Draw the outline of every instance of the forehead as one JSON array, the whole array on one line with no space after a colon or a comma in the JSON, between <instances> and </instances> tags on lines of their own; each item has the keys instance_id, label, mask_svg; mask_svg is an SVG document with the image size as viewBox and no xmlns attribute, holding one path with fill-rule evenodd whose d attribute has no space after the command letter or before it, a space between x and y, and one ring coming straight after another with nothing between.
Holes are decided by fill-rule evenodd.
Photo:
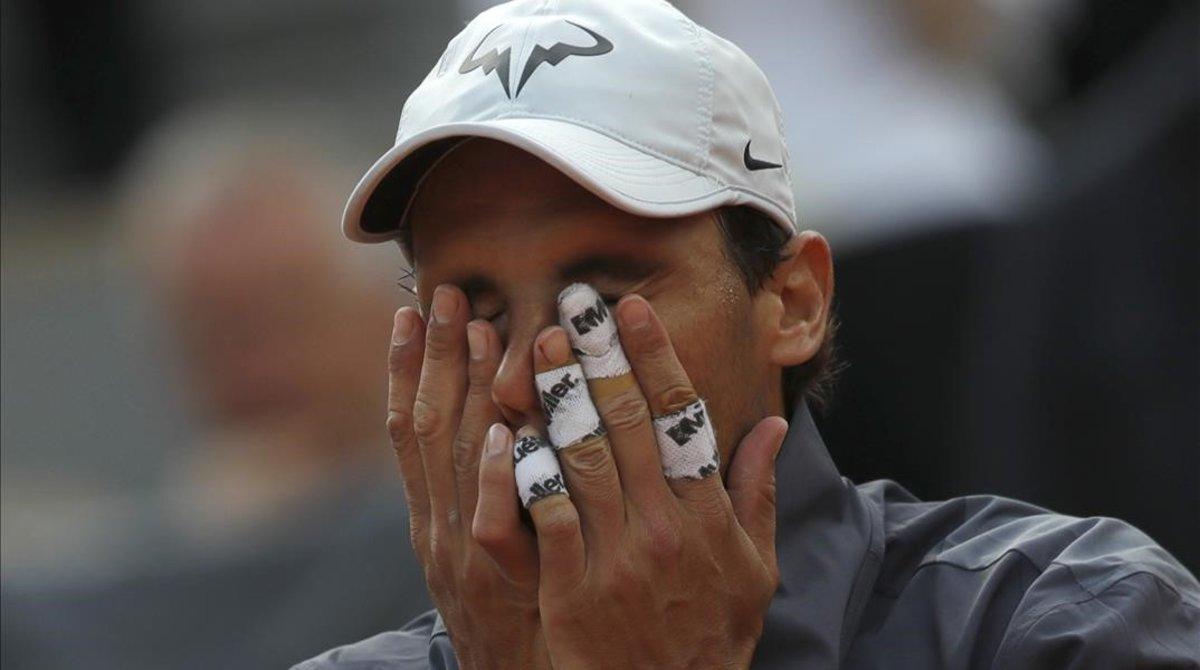
<instances>
[{"instance_id":1,"label":"forehead","mask_svg":"<svg viewBox=\"0 0 1200 670\"><path fill-rule=\"evenodd\" d=\"M425 177L413 201L410 216L415 222L428 217L474 215L482 212L495 215L539 213L548 214L564 214L576 209L604 205L595 196L535 156L505 143L483 138L471 138L451 149Z\"/></svg>"},{"instance_id":2,"label":"forehead","mask_svg":"<svg viewBox=\"0 0 1200 670\"><path fill-rule=\"evenodd\" d=\"M414 199L407 222L411 232L412 253L420 270L467 262L477 263L515 254L530 258L547 253L565 255L586 249L605 248L611 253L638 255L666 251L683 243L679 238L693 233L704 216L667 220L642 218L616 209L533 155L501 142L478 138L460 144L442 159L426 177Z\"/></svg>"}]
</instances>

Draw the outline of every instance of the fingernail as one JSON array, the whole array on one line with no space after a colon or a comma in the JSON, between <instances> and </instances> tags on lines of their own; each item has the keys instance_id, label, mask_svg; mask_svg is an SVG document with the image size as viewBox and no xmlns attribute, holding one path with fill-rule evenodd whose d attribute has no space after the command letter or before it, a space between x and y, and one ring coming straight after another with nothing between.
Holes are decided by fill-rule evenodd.
<instances>
[{"instance_id":1,"label":"fingernail","mask_svg":"<svg viewBox=\"0 0 1200 670\"><path fill-rule=\"evenodd\" d=\"M560 328L554 328L541 339L539 347L544 358L549 365L560 366L567 364L570 352L570 346L565 331Z\"/></svg>"},{"instance_id":2,"label":"fingernail","mask_svg":"<svg viewBox=\"0 0 1200 670\"><path fill-rule=\"evenodd\" d=\"M457 299L453 291L445 286L439 286L434 293L432 304L432 314L436 322L443 325L449 323L453 316L456 306Z\"/></svg>"},{"instance_id":3,"label":"fingernail","mask_svg":"<svg viewBox=\"0 0 1200 670\"><path fill-rule=\"evenodd\" d=\"M495 423L489 429L486 435L485 442L485 452L488 457L496 457L502 455L508 445L506 437L507 430L503 423Z\"/></svg>"},{"instance_id":4,"label":"fingernail","mask_svg":"<svg viewBox=\"0 0 1200 670\"><path fill-rule=\"evenodd\" d=\"M646 327L649 323L649 309L647 304L644 299L634 296L622 300L618 307L618 316L624 326L632 330L639 330Z\"/></svg>"},{"instance_id":5,"label":"fingernail","mask_svg":"<svg viewBox=\"0 0 1200 670\"><path fill-rule=\"evenodd\" d=\"M394 318L393 342L397 345L401 346L407 343L411 336L414 329L414 325L410 307L398 310Z\"/></svg>"},{"instance_id":6,"label":"fingernail","mask_svg":"<svg viewBox=\"0 0 1200 670\"><path fill-rule=\"evenodd\" d=\"M473 322L468 324L467 329L467 334L469 353L471 360L476 361L481 361L485 359L487 355L488 341L487 335L482 326L477 323Z\"/></svg>"}]
</instances>

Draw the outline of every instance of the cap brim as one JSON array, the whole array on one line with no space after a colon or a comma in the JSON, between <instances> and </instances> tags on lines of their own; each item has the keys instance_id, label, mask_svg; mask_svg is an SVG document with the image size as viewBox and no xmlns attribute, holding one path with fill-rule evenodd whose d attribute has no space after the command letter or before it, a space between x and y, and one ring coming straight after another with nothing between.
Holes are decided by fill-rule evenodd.
<instances>
[{"instance_id":1,"label":"cap brim","mask_svg":"<svg viewBox=\"0 0 1200 670\"><path fill-rule=\"evenodd\" d=\"M638 149L598 131L566 121L537 118L513 118L470 123L445 124L416 135L387 151L368 171L355 188L344 210L342 223L345 236L360 242L380 242L395 238L410 201L426 171L463 137L484 137L506 142L537 156L617 208L645 217L676 217L690 215L728 203L731 199L728 187L662 157Z\"/></svg>"}]
</instances>

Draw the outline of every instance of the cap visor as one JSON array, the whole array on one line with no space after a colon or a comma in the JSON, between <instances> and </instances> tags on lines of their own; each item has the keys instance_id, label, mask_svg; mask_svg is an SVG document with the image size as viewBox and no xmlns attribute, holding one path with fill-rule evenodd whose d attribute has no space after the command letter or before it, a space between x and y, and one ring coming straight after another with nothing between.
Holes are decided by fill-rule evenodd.
<instances>
[{"instance_id":1,"label":"cap visor","mask_svg":"<svg viewBox=\"0 0 1200 670\"><path fill-rule=\"evenodd\" d=\"M356 186L346 206L342 222L344 235L358 242L380 242L393 238L423 173L461 137L484 137L508 143L539 157L611 205L636 215L652 217L680 217L711 209L729 201L728 187L662 157L645 152L593 129L556 119L510 118L472 123L445 124L418 134L389 150L372 166Z\"/></svg>"}]
</instances>

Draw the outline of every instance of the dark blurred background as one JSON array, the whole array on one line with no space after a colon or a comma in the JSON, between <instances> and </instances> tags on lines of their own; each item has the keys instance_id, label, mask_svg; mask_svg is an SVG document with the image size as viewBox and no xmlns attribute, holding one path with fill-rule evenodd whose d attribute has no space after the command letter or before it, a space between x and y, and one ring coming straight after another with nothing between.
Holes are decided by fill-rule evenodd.
<instances>
[{"instance_id":1,"label":"dark blurred background","mask_svg":"<svg viewBox=\"0 0 1200 670\"><path fill-rule=\"evenodd\" d=\"M357 176L390 144L401 105L461 25L490 2L263 0L259 2L109 0L81 3L0 0L2 305L1 660L6 668L277 667L401 624L428 604L408 543L405 515L382 425L383 359L390 313L403 299L395 250L359 248L338 240L337 215ZM858 482L888 476L928 499L983 492L1016 496L1069 514L1118 516L1140 526L1196 572L1200 565L1200 167L1197 3L1184 1L1048 0L679 0L681 10L744 48L767 71L783 106L801 219L832 240L836 267L843 383L819 421L842 472Z\"/></svg>"}]
</instances>

